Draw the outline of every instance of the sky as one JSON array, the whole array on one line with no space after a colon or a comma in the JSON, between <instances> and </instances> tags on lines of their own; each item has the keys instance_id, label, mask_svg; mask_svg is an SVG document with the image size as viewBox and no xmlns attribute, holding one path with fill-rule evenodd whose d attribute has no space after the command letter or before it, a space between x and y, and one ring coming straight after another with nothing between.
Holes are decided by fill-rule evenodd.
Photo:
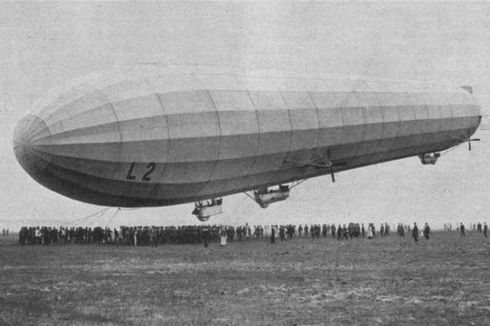
<instances>
[{"instance_id":1,"label":"sky","mask_svg":"<svg viewBox=\"0 0 490 326\"><path fill-rule=\"evenodd\" d=\"M13 153L11 139L16 124L30 109L33 103L53 88L79 77L100 70L142 64L220 67L238 67L243 70L286 69L304 73L366 76L372 78L439 81L456 85L473 85L475 97L482 107L485 122L490 103L490 3L392 2L200 2L89 2L0 2L0 227L17 228L21 225L162 225L199 223L191 213L194 204L131 210L108 209L98 214L102 207L81 203L55 193L36 183L18 164ZM334 184L328 176L311 179L293 189L288 200L262 209L243 194L224 197L224 214L210 218L210 223L222 224L335 223L361 222L428 223L437 228L445 223L490 221L490 166L489 131L478 131L481 142L475 143L470 153L464 144L442 156L435 166L425 166L415 157L339 173Z\"/></svg>"}]
</instances>

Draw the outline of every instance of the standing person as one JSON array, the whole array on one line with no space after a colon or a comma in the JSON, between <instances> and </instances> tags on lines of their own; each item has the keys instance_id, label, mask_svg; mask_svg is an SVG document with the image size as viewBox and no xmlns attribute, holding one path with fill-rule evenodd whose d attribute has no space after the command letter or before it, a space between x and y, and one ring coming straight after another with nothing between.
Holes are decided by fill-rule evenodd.
<instances>
[{"instance_id":1,"label":"standing person","mask_svg":"<svg viewBox=\"0 0 490 326\"><path fill-rule=\"evenodd\" d=\"M202 230L201 228L202 234L202 238L204 245L205 249L206 248L208 247L208 243L209 237L210 229L208 225L203 225Z\"/></svg>"},{"instance_id":2,"label":"standing person","mask_svg":"<svg viewBox=\"0 0 490 326\"><path fill-rule=\"evenodd\" d=\"M41 244L42 240L42 235L41 231L39 227L38 226L35 230L35 234L36 244Z\"/></svg>"},{"instance_id":3,"label":"standing person","mask_svg":"<svg viewBox=\"0 0 490 326\"><path fill-rule=\"evenodd\" d=\"M152 247L157 247L157 243L156 230L154 226L153 226L148 230L149 236L149 240L151 248Z\"/></svg>"},{"instance_id":4,"label":"standing person","mask_svg":"<svg viewBox=\"0 0 490 326\"><path fill-rule=\"evenodd\" d=\"M373 228L372 224L369 224L368 227L368 231L367 233L368 239L373 239L374 235Z\"/></svg>"},{"instance_id":5,"label":"standing person","mask_svg":"<svg viewBox=\"0 0 490 326\"><path fill-rule=\"evenodd\" d=\"M463 223L461 221L460 226L460 238L466 237L465 236L465 227Z\"/></svg>"},{"instance_id":6,"label":"standing person","mask_svg":"<svg viewBox=\"0 0 490 326\"><path fill-rule=\"evenodd\" d=\"M135 228L133 236L134 246L137 246L138 244L138 240L139 230Z\"/></svg>"},{"instance_id":7,"label":"standing person","mask_svg":"<svg viewBox=\"0 0 490 326\"><path fill-rule=\"evenodd\" d=\"M344 224L342 232L344 240L345 239L349 239L349 232L345 224Z\"/></svg>"},{"instance_id":8,"label":"standing person","mask_svg":"<svg viewBox=\"0 0 490 326\"><path fill-rule=\"evenodd\" d=\"M328 225L324 224L322 226L322 235L323 237L327 237L327 226Z\"/></svg>"},{"instance_id":9,"label":"standing person","mask_svg":"<svg viewBox=\"0 0 490 326\"><path fill-rule=\"evenodd\" d=\"M488 233L488 227L486 222L484 222L483 231L484 236L487 237Z\"/></svg>"},{"instance_id":10,"label":"standing person","mask_svg":"<svg viewBox=\"0 0 490 326\"><path fill-rule=\"evenodd\" d=\"M426 222L424 226L423 233L424 237L428 240L430 236L430 228L427 222Z\"/></svg>"},{"instance_id":11,"label":"standing person","mask_svg":"<svg viewBox=\"0 0 490 326\"><path fill-rule=\"evenodd\" d=\"M414 226L412 230L412 237L413 237L415 242L419 241L418 240L418 228L415 222L414 225Z\"/></svg>"},{"instance_id":12,"label":"standing person","mask_svg":"<svg viewBox=\"0 0 490 326\"><path fill-rule=\"evenodd\" d=\"M284 241L285 241L285 231L283 226L281 224L280 228L279 233L281 241L281 242Z\"/></svg>"},{"instance_id":13,"label":"standing person","mask_svg":"<svg viewBox=\"0 0 490 326\"><path fill-rule=\"evenodd\" d=\"M219 233L220 237L220 245L224 247L227 243L227 232L224 226L222 226Z\"/></svg>"},{"instance_id":14,"label":"standing person","mask_svg":"<svg viewBox=\"0 0 490 326\"><path fill-rule=\"evenodd\" d=\"M271 226L271 233L270 240L271 244L274 244L275 242L275 230L274 226Z\"/></svg>"}]
</instances>

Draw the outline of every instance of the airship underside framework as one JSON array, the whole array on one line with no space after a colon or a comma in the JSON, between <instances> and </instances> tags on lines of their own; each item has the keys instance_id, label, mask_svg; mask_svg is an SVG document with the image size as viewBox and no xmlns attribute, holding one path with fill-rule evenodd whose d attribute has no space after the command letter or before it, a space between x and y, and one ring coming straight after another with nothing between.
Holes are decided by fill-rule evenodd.
<instances>
[{"instance_id":1,"label":"airship underside framework","mask_svg":"<svg viewBox=\"0 0 490 326\"><path fill-rule=\"evenodd\" d=\"M102 78L96 81L85 81L76 86L49 96L18 124L14 137L14 150L21 165L36 180L48 188L72 198L94 204L124 207L161 206L205 200L240 192L264 189L268 187L386 161L419 155L423 161L468 139L477 129L481 119L480 109L469 92L457 87L450 88L424 83L396 82L386 81L259 77L221 74L157 74L133 79Z\"/></svg>"}]
</instances>

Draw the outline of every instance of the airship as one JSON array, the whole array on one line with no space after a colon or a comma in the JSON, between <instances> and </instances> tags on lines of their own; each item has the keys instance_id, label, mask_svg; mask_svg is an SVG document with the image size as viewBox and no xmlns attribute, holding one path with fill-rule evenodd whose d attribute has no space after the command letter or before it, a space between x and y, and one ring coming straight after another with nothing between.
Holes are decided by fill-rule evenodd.
<instances>
[{"instance_id":1,"label":"airship","mask_svg":"<svg viewBox=\"0 0 490 326\"><path fill-rule=\"evenodd\" d=\"M222 197L242 192L247 193L262 207L288 198L291 186L309 178L330 175L333 181L337 172L409 157L419 157L423 164L434 164L442 151L471 140L481 121L481 110L471 93L471 88L427 82L376 80L361 77L347 78L297 75L280 73L262 73L165 70L152 68L123 73L105 72L82 78L51 92L35 104L30 112L16 126L13 138L14 153L22 168L40 184L62 195L91 204L120 207L144 207L195 203L194 213L201 221L222 212Z\"/></svg>"}]
</instances>

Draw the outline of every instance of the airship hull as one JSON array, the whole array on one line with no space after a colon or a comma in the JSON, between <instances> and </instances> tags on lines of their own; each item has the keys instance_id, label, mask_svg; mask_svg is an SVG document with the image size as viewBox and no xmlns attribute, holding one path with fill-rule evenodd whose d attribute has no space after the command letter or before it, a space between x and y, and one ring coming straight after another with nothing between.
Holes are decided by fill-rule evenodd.
<instances>
[{"instance_id":1,"label":"airship hull","mask_svg":"<svg viewBox=\"0 0 490 326\"><path fill-rule=\"evenodd\" d=\"M475 132L480 122L480 110L471 95L458 87L450 88L417 83L281 78L220 75L170 75L154 74L133 79L88 81L49 98L20 123L14 137L14 148L19 162L31 176L46 187L71 198L94 204L124 207L163 206L196 201L313 177L391 160L444 150L462 142Z\"/></svg>"}]
</instances>

